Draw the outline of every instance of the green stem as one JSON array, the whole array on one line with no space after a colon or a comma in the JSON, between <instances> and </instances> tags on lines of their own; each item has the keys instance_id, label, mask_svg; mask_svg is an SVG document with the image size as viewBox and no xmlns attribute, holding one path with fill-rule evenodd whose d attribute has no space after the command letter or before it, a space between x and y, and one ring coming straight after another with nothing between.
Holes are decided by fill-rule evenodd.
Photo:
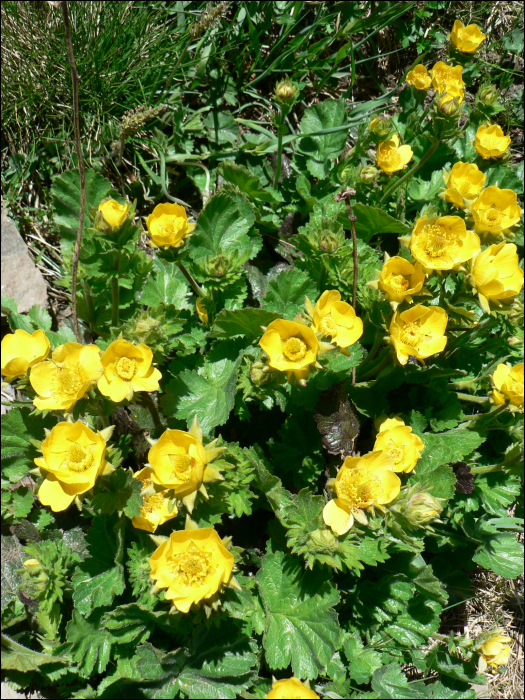
<instances>
[{"instance_id":1,"label":"green stem","mask_svg":"<svg viewBox=\"0 0 525 700\"><path fill-rule=\"evenodd\" d=\"M382 369L386 367L391 360L390 350L387 348L387 354L382 358L380 362L374 365L363 375L359 379L360 382L367 381L379 373Z\"/></svg>"},{"instance_id":2,"label":"green stem","mask_svg":"<svg viewBox=\"0 0 525 700\"><path fill-rule=\"evenodd\" d=\"M284 129L285 113L281 106L280 108L280 120L278 130L278 144L277 159L274 180L274 188L277 188L281 172L281 168L283 145L282 140L283 142Z\"/></svg>"},{"instance_id":3,"label":"green stem","mask_svg":"<svg viewBox=\"0 0 525 700\"><path fill-rule=\"evenodd\" d=\"M147 392L141 392L140 398L142 403L149 411L153 420L155 427L159 432L163 432L165 430L165 426L161 418L157 408L153 399Z\"/></svg>"},{"instance_id":4,"label":"green stem","mask_svg":"<svg viewBox=\"0 0 525 700\"><path fill-rule=\"evenodd\" d=\"M90 323L93 325L95 316L94 315L94 311L93 302L90 290L88 283L84 280L82 283L83 287L84 297L88 313L88 318Z\"/></svg>"},{"instance_id":5,"label":"green stem","mask_svg":"<svg viewBox=\"0 0 525 700\"><path fill-rule=\"evenodd\" d=\"M430 148L423 158L419 161L386 191L381 199L379 203L382 204L392 192L396 189L407 180L413 176L430 158L440 145L442 141L438 140Z\"/></svg>"},{"instance_id":6,"label":"green stem","mask_svg":"<svg viewBox=\"0 0 525 700\"><path fill-rule=\"evenodd\" d=\"M119 281L118 276L112 278L111 287L112 285L112 327L119 327Z\"/></svg>"},{"instance_id":7,"label":"green stem","mask_svg":"<svg viewBox=\"0 0 525 700\"><path fill-rule=\"evenodd\" d=\"M375 337L372 347L367 355L359 366L359 370L362 370L365 366L369 364L375 356L381 344L383 338L383 334L378 330Z\"/></svg>"},{"instance_id":8,"label":"green stem","mask_svg":"<svg viewBox=\"0 0 525 700\"><path fill-rule=\"evenodd\" d=\"M197 296L204 298L205 296L205 292L198 284L192 276L187 270L184 266L182 262L176 262L177 265L185 277L188 281L192 289Z\"/></svg>"},{"instance_id":9,"label":"green stem","mask_svg":"<svg viewBox=\"0 0 525 700\"><path fill-rule=\"evenodd\" d=\"M489 402L489 399L486 397L482 397L474 396L467 394L456 392L457 397L461 400L470 402L472 403L485 404Z\"/></svg>"}]
</instances>

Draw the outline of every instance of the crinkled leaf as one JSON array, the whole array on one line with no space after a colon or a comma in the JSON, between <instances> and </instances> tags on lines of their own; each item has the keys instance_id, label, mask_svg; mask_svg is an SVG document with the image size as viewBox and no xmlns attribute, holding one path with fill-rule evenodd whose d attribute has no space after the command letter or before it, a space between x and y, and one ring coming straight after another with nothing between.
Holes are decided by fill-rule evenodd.
<instances>
[{"instance_id":1,"label":"crinkled leaf","mask_svg":"<svg viewBox=\"0 0 525 700\"><path fill-rule=\"evenodd\" d=\"M221 112L217 110L212 110L202 120L210 140L220 145L229 143L234 144L239 140L239 127L230 112Z\"/></svg>"},{"instance_id":2,"label":"crinkled leaf","mask_svg":"<svg viewBox=\"0 0 525 700\"><path fill-rule=\"evenodd\" d=\"M258 177L252 173L249 169L230 160L226 160L221 163L219 167L219 172L225 180L239 188L248 198L272 204L277 204L283 200L282 195L276 190L268 186L263 188Z\"/></svg>"},{"instance_id":3,"label":"crinkled leaf","mask_svg":"<svg viewBox=\"0 0 525 700\"><path fill-rule=\"evenodd\" d=\"M382 666L381 655L380 653L371 648L365 648L360 638L356 635L346 639L344 645L344 650L348 663L348 670L349 676L359 684L364 684L369 682L374 672Z\"/></svg>"},{"instance_id":4,"label":"crinkled leaf","mask_svg":"<svg viewBox=\"0 0 525 700\"><path fill-rule=\"evenodd\" d=\"M282 316L286 319L291 320L299 313L304 310L304 300L307 295L315 304L317 293L317 289L315 284L307 274L296 269L282 271L276 279L272 280L268 286L268 290L262 301L262 306L266 311L273 312Z\"/></svg>"},{"instance_id":5,"label":"crinkled leaf","mask_svg":"<svg viewBox=\"0 0 525 700\"><path fill-rule=\"evenodd\" d=\"M510 579L514 579L523 573L523 554L524 547L522 543L518 542L515 535L511 533L500 533L486 538L485 544L477 549L473 559L476 563L485 568L493 571L498 575Z\"/></svg>"},{"instance_id":6,"label":"crinkled leaf","mask_svg":"<svg viewBox=\"0 0 525 700\"><path fill-rule=\"evenodd\" d=\"M353 212L356 217L355 227L357 237L366 243L376 234L390 234L394 236L405 235L410 234L410 228L381 209L369 206L358 202L353 208Z\"/></svg>"},{"instance_id":7,"label":"crinkled leaf","mask_svg":"<svg viewBox=\"0 0 525 700\"><path fill-rule=\"evenodd\" d=\"M279 318L278 314L261 309L244 308L234 311L223 309L216 318L210 333L210 337L222 339L229 339L241 336L245 337L251 342L261 337L263 333L261 326L266 326L274 320Z\"/></svg>"},{"instance_id":8,"label":"crinkled leaf","mask_svg":"<svg viewBox=\"0 0 525 700\"><path fill-rule=\"evenodd\" d=\"M191 305L187 298L190 292L189 287L178 267L172 263L167 263L157 258L154 263L154 269L150 275L140 295L140 302L152 308L157 308L162 305L165 306L173 306L176 310L190 309Z\"/></svg>"},{"instance_id":9,"label":"crinkled leaf","mask_svg":"<svg viewBox=\"0 0 525 700\"><path fill-rule=\"evenodd\" d=\"M43 440L45 436L44 429L53 427L57 420L52 416L30 415L31 409L25 408L12 410L1 417L2 431L2 446L1 450L2 468L2 479L8 479L12 484L20 481L34 466L34 459L39 454L30 440Z\"/></svg>"},{"instance_id":10,"label":"crinkled leaf","mask_svg":"<svg viewBox=\"0 0 525 700\"><path fill-rule=\"evenodd\" d=\"M1 538L1 607L3 611L10 601L18 599L18 589L22 582L22 576L23 564L25 557L19 541L17 537L13 535L6 536L2 535Z\"/></svg>"},{"instance_id":11,"label":"crinkled leaf","mask_svg":"<svg viewBox=\"0 0 525 700\"><path fill-rule=\"evenodd\" d=\"M37 305L35 305L29 310L27 315L33 325L36 329L40 329L48 332L51 328L52 323L52 319L49 313L43 308Z\"/></svg>"},{"instance_id":12,"label":"crinkled leaf","mask_svg":"<svg viewBox=\"0 0 525 700\"><path fill-rule=\"evenodd\" d=\"M68 651L72 659L77 665L77 673L84 678L89 678L93 672L98 673L104 672L110 659L111 649L113 642L113 634L102 626L101 619L104 611L98 610L86 620L79 611L74 610L70 621L67 626L66 634L68 646Z\"/></svg>"},{"instance_id":13,"label":"crinkled leaf","mask_svg":"<svg viewBox=\"0 0 525 700\"><path fill-rule=\"evenodd\" d=\"M58 664L65 663L68 661L63 657L38 652L20 644L6 635L2 633L1 638L2 657L1 666L3 670L13 670L25 673L35 670L46 664Z\"/></svg>"},{"instance_id":14,"label":"crinkled leaf","mask_svg":"<svg viewBox=\"0 0 525 700\"><path fill-rule=\"evenodd\" d=\"M345 130L313 136L307 136L309 134L331 129L344 125L346 121L346 102L342 100L326 100L307 109L301 119L300 130L304 137L299 140L298 149L306 158L306 164L309 171L313 176L321 179L328 177L332 161L342 153L346 144L347 133Z\"/></svg>"},{"instance_id":15,"label":"crinkled leaf","mask_svg":"<svg viewBox=\"0 0 525 700\"><path fill-rule=\"evenodd\" d=\"M95 487L95 494L91 502L91 506L95 512L110 515L114 513L123 511L127 517L131 518L140 514L140 508L142 504L142 499L140 493L141 489L141 485L138 480L133 478L129 470L121 469L117 469L110 475L103 480L99 480Z\"/></svg>"}]
</instances>

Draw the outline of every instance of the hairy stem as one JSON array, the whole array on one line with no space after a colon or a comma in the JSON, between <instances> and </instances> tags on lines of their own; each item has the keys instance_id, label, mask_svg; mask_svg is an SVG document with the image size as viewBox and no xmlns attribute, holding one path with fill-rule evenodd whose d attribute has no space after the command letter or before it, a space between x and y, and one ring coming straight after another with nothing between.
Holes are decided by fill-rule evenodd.
<instances>
[{"instance_id":1,"label":"hairy stem","mask_svg":"<svg viewBox=\"0 0 525 700\"><path fill-rule=\"evenodd\" d=\"M359 379L360 382L367 381L373 377L385 367L391 360L390 349L385 347L386 354L382 353L379 356L378 360L365 374L360 376Z\"/></svg>"},{"instance_id":2,"label":"hairy stem","mask_svg":"<svg viewBox=\"0 0 525 700\"><path fill-rule=\"evenodd\" d=\"M371 362L374 358L381 344L383 338L383 334L378 330L375 337L373 345L369 352L360 365L359 368L361 370Z\"/></svg>"},{"instance_id":3,"label":"hairy stem","mask_svg":"<svg viewBox=\"0 0 525 700\"><path fill-rule=\"evenodd\" d=\"M277 160L275 168L274 184L274 188L277 188L281 172L282 157L283 145L282 140L283 142L284 129L285 113L281 106L280 111L280 118L278 130L278 143Z\"/></svg>"},{"instance_id":4,"label":"hairy stem","mask_svg":"<svg viewBox=\"0 0 525 700\"><path fill-rule=\"evenodd\" d=\"M146 392L141 392L140 396L142 404L148 409L150 413L155 426L155 429L162 433L165 429L165 426L161 418L154 400L150 394Z\"/></svg>"},{"instance_id":5,"label":"hairy stem","mask_svg":"<svg viewBox=\"0 0 525 700\"><path fill-rule=\"evenodd\" d=\"M119 323L119 281L118 277L113 277L111 282L112 294L112 327L118 327Z\"/></svg>"},{"instance_id":6,"label":"hairy stem","mask_svg":"<svg viewBox=\"0 0 525 700\"><path fill-rule=\"evenodd\" d=\"M457 397L461 400L466 401L473 403L483 404L487 404L490 400L486 397L482 397L474 396L467 394L456 392Z\"/></svg>"},{"instance_id":7,"label":"hairy stem","mask_svg":"<svg viewBox=\"0 0 525 700\"><path fill-rule=\"evenodd\" d=\"M72 266L72 306L73 326L77 342L82 342L78 321L77 308L77 281L79 258L83 228L86 199L85 182L85 174L80 135L79 94L78 86L79 81L73 49L70 24L67 6L67 2L63 1L61 6L65 30L69 61L71 70L73 99L74 123L75 138L78 161L80 184L80 207L79 222Z\"/></svg>"},{"instance_id":8,"label":"hairy stem","mask_svg":"<svg viewBox=\"0 0 525 700\"><path fill-rule=\"evenodd\" d=\"M196 295L202 298L205 297L205 293L185 267L182 262L177 262L177 265L185 277L188 281L192 289Z\"/></svg>"}]
</instances>

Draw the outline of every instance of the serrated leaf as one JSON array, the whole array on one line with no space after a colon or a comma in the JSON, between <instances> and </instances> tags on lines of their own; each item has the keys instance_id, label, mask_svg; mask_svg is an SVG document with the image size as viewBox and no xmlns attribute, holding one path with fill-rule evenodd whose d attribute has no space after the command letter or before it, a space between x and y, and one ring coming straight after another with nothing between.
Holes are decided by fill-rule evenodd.
<instances>
[{"instance_id":1,"label":"serrated leaf","mask_svg":"<svg viewBox=\"0 0 525 700\"><path fill-rule=\"evenodd\" d=\"M2 505L3 517L9 517L17 519L17 520L26 518L32 510L34 499L32 491L24 486L11 491L2 491Z\"/></svg>"},{"instance_id":2,"label":"serrated leaf","mask_svg":"<svg viewBox=\"0 0 525 700\"><path fill-rule=\"evenodd\" d=\"M241 336L246 338L251 342L261 337L263 333L261 326L266 326L274 320L280 317L278 314L261 309L245 308L233 311L226 309L221 310L215 320L209 335L213 338L224 339L229 339Z\"/></svg>"},{"instance_id":3,"label":"serrated leaf","mask_svg":"<svg viewBox=\"0 0 525 700\"><path fill-rule=\"evenodd\" d=\"M45 436L44 429L53 427L57 420L51 416L44 417L40 415L30 416L30 408L12 409L1 418L2 434L1 458L2 462L2 477L13 483L20 481L35 465L33 460L39 454L30 440L43 440Z\"/></svg>"},{"instance_id":4,"label":"serrated leaf","mask_svg":"<svg viewBox=\"0 0 525 700\"><path fill-rule=\"evenodd\" d=\"M94 673L104 673L110 658L113 635L101 625L102 610L96 610L89 620L84 618L79 611L74 610L70 621L67 626L66 633L69 653L72 659L77 665L77 673L84 678L88 678Z\"/></svg>"},{"instance_id":5,"label":"serrated leaf","mask_svg":"<svg viewBox=\"0 0 525 700\"><path fill-rule=\"evenodd\" d=\"M459 658L451 656L446 650L437 648L429 653L427 657L427 668L434 670L449 677L462 682L473 684L473 683L482 684L486 681L485 676L478 675L476 670L475 659L469 661L465 661Z\"/></svg>"},{"instance_id":6,"label":"serrated leaf","mask_svg":"<svg viewBox=\"0 0 525 700\"><path fill-rule=\"evenodd\" d=\"M64 326L56 332L52 331L47 331L46 334L51 343L52 349L56 348L59 344L60 345L64 344L68 342L76 342L76 337L73 330L67 326Z\"/></svg>"},{"instance_id":7,"label":"serrated leaf","mask_svg":"<svg viewBox=\"0 0 525 700\"><path fill-rule=\"evenodd\" d=\"M44 309L38 305L34 305L28 312L28 317L36 329L41 329L45 331L49 331L51 329L52 321L50 314Z\"/></svg>"},{"instance_id":8,"label":"serrated leaf","mask_svg":"<svg viewBox=\"0 0 525 700\"><path fill-rule=\"evenodd\" d=\"M262 301L262 306L266 311L273 312L280 315L286 319L291 320L304 309L305 296L307 296L314 302L317 296L317 288L315 284L306 273L296 269L282 271L276 279L272 280L268 286L268 290Z\"/></svg>"},{"instance_id":9,"label":"serrated leaf","mask_svg":"<svg viewBox=\"0 0 525 700\"><path fill-rule=\"evenodd\" d=\"M301 678L315 679L323 667L327 666L334 653L340 648L341 642L337 616L333 608L339 601L339 594L320 571L305 572L296 560L279 552L264 556L262 567L257 575L259 590L266 616L266 624L263 640L266 661L271 669L283 669L291 663L294 676Z\"/></svg>"},{"instance_id":10,"label":"serrated leaf","mask_svg":"<svg viewBox=\"0 0 525 700\"><path fill-rule=\"evenodd\" d=\"M358 202L353 208L353 212L357 219L355 223L356 233L359 239L367 243L373 235L380 233L391 234L395 236L410 234L410 228L381 209L369 206Z\"/></svg>"},{"instance_id":11,"label":"serrated leaf","mask_svg":"<svg viewBox=\"0 0 525 700\"><path fill-rule=\"evenodd\" d=\"M212 110L202 120L205 128L211 141L220 145L228 143L235 144L239 138L239 129L238 125L230 112L223 112L216 110Z\"/></svg>"},{"instance_id":12,"label":"serrated leaf","mask_svg":"<svg viewBox=\"0 0 525 700\"><path fill-rule=\"evenodd\" d=\"M348 675L359 684L364 684L369 682L374 672L382 666L381 654L373 649L369 648L365 648L361 640L357 636L353 637L348 637L344 643L344 650L348 663Z\"/></svg>"},{"instance_id":13,"label":"serrated leaf","mask_svg":"<svg viewBox=\"0 0 525 700\"><path fill-rule=\"evenodd\" d=\"M405 675L397 664L388 664L374 672L371 683L373 689L377 694L381 698L397 700L422 697L417 686L409 686Z\"/></svg>"},{"instance_id":14,"label":"serrated leaf","mask_svg":"<svg viewBox=\"0 0 525 700\"><path fill-rule=\"evenodd\" d=\"M188 309L192 308L187 298L190 292L188 285L178 267L172 263L167 263L157 258L154 263L154 269L150 275L140 295L140 302L152 308L157 308L162 305L165 306L172 306L179 310Z\"/></svg>"},{"instance_id":15,"label":"serrated leaf","mask_svg":"<svg viewBox=\"0 0 525 700\"><path fill-rule=\"evenodd\" d=\"M507 514L507 509L514 503L521 490L521 486L519 477L497 472L476 476L475 485L477 492L481 497L486 511L491 514L499 516L503 516Z\"/></svg>"},{"instance_id":16,"label":"serrated leaf","mask_svg":"<svg viewBox=\"0 0 525 700\"><path fill-rule=\"evenodd\" d=\"M105 628L110 631L113 637L113 643L126 644L137 644L145 642L149 637L154 627L154 620L149 609L146 607L136 603L131 603L126 605L122 605L105 614L102 619L102 623Z\"/></svg>"},{"instance_id":17,"label":"serrated leaf","mask_svg":"<svg viewBox=\"0 0 525 700\"><path fill-rule=\"evenodd\" d=\"M238 266L256 255L262 244L260 237L248 235L255 221L255 217L251 206L244 197L231 194L219 193L211 198L199 216L196 229L188 244L189 255L196 261L201 260L207 256L213 257L220 254L225 256L234 255Z\"/></svg>"},{"instance_id":18,"label":"serrated leaf","mask_svg":"<svg viewBox=\"0 0 525 700\"><path fill-rule=\"evenodd\" d=\"M258 177L252 173L249 169L230 160L225 160L219 166L219 172L226 181L236 186L248 197L253 200L276 204L283 201L282 195L276 190L270 187L263 188Z\"/></svg>"},{"instance_id":19,"label":"serrated leaf","mask_svg":"<svg viewBox=\"0 0 525 700\"><path fill-rule=\"evenodd\" d=\"M476 563L485 568L493 571L498 575L510 579L516 579L523 571L523 561L524 547L522 543L518 542L515 535L511 533L500 533L486 538L485 544L477 549L473 559Z\"/></svg>"},{"instance_id":20,"label":"serrated leaf","mask_svg":"<svg viewBox=\"0 0 525 700\"><path fill-rule=\"evenodd\" d=\"M1 648L2 652L1 659L1 667L5 670L13 670L25 673L40 669L40 667L46 664L59 664L68 662L64 657L41 653L24 646L2 633L1 638Z\"/></svg>"},{"instance_id":21,"label":"serrated leaf","mask_svg":"<svg viewBox=\"0 0 525 700\"><path fill-rule=\"evenodd\" d=\"M128 518L140 515L140 509L142 505L141 490L141 484L137 479L133 479L131 474L128 470L118 469L104 479L98 481L95 487L95 493L91 502L91 506L97 513L110 515L114 513L123 511Z\"/></svg>"},{"instance_id":22,"label":"serrated leaf","mask_svg":"<svg viewBox=\"0 0 525 700\"><path fill-rule=\"evenodd\" d=\"M53 199L53 205L55 212L54 220L59 229L62 249L67 253L71 252L76 239L79 224L80 206L80 181L78 171L68 171L58 175L54 178L51 191ZM111 183L93 170L87 169L85 175L86 205L84 219L84 228L88 228L90 224L88 214L92 208L98 209L100 202L109 194L112 189Z\"/></svg>"},{"instance_id":23,"label":"serrated leaf","mask_svg":"<svg viewBox=\"0 0 525 700\"><path fill-rule=\"evenodd\" d=\"M87 536L88 547L91 557L86 559L77 567L72 579L73 587L73 602L78 611L88 617L94 608L111 605L115 597L123 593L125 587L124 576L124 570L121 562L123 543L122 523L116 521L114 517L104 515L94 518L92 527Z\"/></svg>"},{"instance_id":24,"label":"serrated leaf","mask_svg":"<svg viewBox=\"0 0 525 700\"><path fill-rule=\"evenodd\" d=\"M306 158L306 164L309 171L313 176L322 179L328 177L332 161L342 153L346 144L347 132L344 130L333 133L313 136L307 136L309 134L331 129L344 125L346 121L346 102L342 100L327 100L311 107L306 110L300 122L300 131L304 136L298 141L298 149Z\"/></svg>"}]
</instances>

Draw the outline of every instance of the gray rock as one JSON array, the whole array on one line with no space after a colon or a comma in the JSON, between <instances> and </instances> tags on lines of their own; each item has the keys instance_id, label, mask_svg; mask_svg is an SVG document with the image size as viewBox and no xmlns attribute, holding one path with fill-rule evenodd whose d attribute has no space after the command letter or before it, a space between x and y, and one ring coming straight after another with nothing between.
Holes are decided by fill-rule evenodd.
<instances>
[{"instance_id":1,"label":"gray rock","mask_svg":"<svg viewBox=\"0 0 525 700\"><path fill-rule=\"evenodd\" d=\"M44 307L48 306L47 293L47 285L41 273L35 265L30 256L26 244L20 235L15 224L7 215L6 211L2 208L1 215L1 292L16 300L18 304L18 311L21 313L29 311L32 306L36 304Z\"/></svg>"}]
</instances>

